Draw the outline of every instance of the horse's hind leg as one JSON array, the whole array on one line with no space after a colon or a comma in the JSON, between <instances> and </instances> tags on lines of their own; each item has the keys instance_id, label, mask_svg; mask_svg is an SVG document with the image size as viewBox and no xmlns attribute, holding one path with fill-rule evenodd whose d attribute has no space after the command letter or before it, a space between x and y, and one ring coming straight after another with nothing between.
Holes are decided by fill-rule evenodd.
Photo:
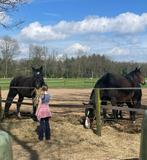
<instances>
[{"instance_id":1,"label":"horse's hind leg","mask_svg":"<svg viewBox=\"0 0 147 160\"><path fill-rule=\"evenodd\" d=\"M19 98L17 104L17 114L18 118L21 118L20 111L20 107L22 102L24 98L23 96L19 95Z\"/></svg>"},{"instance_id":2,"label":"horse's hind leg","mask_svg":"<svg viewBox=\"0 0 147 160\"><path fill-rule=\"evenodd\" d=\"M119 111L117 110L112 109L112 116L116 121L118 118Z\"/></svg>"},{"instance_id":3,"label":"horse's hind leg","mask_svg":"<svg viewBox=\"0 0 147 160\"><path fill-rule=\"evenodd\" d=\"M118 114L121 120L122 118L123 120L123 115L121 109Z\"/></svg>"},{"instance_id":4,"label":"horse's hind leg","mask_svg":"<svg viewBox=\"0 0 147 160\"><path fill-rule=\"evenodd\" d=\"M130 111L130 119L131 119L133 123L135 123L136 117L136 112L134 111Z\"/></svg>"},{"instance_id":5,"label":"horse's hind leg","mask_svg":"<svg viewBox=\"0 0 147 160\"><path fill-rule=\"evenodd\" d=\"M13 88L10 88L6 101L4 111L4 116L7 117L9 116L9 109L12 103L14 98L17 94L17 90Z\"/></svg>"},{"instance_id":6,"label":"horse's hind leg","mask_svg":"<svg viewBox=\"0 0 147 160\"><path fill-rule=\"evenodd\" d=\"M104 109L103 107L103 117L105 121L107 118L107 109ZM107 102L105 100L104 102L102 98L101 102L102 100L101 105L107 105Z\"/></svg>"}]
</instances>

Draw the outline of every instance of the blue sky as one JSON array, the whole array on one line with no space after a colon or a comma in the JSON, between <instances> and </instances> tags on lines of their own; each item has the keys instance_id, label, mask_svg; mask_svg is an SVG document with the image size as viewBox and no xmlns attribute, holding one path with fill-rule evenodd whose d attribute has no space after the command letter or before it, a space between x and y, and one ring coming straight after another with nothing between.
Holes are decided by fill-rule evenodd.
<instances>
[{"instance_id":1,"label":"blue sky","mask_svg":"<svg viewBox=\"0 0 147 160\"><path fill-rule=\"evenodd\" d=\"M6 13L7 17L6 23L11 23L8 21L16 21L20 19L25 21L20 27L12 30L6 30L1 27L0 30L1 30L0 35L9 35L17 39L20 43L22 52L20 57L28 57L28 48L29 44L35 44L44 45L48 46L50 50L56 49L61 57L63 54L72 55L78 55L79 51L83 51L83 53L88 54L94 53L104 55L114 60L119 61L128 61L147 62L147 6L145 0L77 0L32 0L28 3L17 8L19 9L13 13L9 14Z\"/></svg>"}]
</instances>

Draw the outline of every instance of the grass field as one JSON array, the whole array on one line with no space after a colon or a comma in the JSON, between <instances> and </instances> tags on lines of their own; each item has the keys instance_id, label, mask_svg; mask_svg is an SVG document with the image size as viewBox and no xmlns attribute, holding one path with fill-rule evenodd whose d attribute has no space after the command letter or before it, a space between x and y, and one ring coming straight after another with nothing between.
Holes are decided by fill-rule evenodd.
<instances>
[{"instance_id":1,"label":"grass field","mask_svg":"<svg viewBox=\"0 0 147 160\"><path fill-rule=\"evenodd\" d=\"M89 79L91 78L75 78L77 79L71 78L66 79L62 78L49 78L45 79L46 84L50 87L48 88L74 88L72 89L77 88L93 88L95 83L96 83L97 79L98 78ZM8 89L9 87L10 81L11 81L10 77L9 79L0 78L0 87L3 89ZM147 88L147 83L141 87L146 88Z\"/></svg>"},{"instance_id":2,"label":"grass field","mask_svg":"<svg viewBox=\"0 0 147 160\"><path fill-rule=\"evenodd\" d=\"M67 79L55 78L49 78L51 79L47 78L49 79L45 79L46 84L50 87L48 88L92 88L97 80L95 77L95 79L85 78L76 78L78 79L71 78ZM9 86L11 79L5 79L1 78L0 81L0 87L3 89L8 89L9 87Z\"/></svg>"}]
</instances>

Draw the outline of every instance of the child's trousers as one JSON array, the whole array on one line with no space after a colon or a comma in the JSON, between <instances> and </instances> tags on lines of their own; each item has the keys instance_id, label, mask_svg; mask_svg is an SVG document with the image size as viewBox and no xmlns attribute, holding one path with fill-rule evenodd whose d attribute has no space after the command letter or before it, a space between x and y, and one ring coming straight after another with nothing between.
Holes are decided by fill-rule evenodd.
<instances>
[{"instance_id":1,"label":"child's trousers","mask_svg":"<svg viewBox=\"0 0 147 160\"><path fill-rule=\"evenodd\" d=\"M50 126L49 121L49 117L45 117L47 118L41 118L40 120L40 124L38 132L38 136L39 140L43 140L44 134L45 134L46 141L47 140L49 140L51 135L50 132Z\"/></svg>"}]
</instances>

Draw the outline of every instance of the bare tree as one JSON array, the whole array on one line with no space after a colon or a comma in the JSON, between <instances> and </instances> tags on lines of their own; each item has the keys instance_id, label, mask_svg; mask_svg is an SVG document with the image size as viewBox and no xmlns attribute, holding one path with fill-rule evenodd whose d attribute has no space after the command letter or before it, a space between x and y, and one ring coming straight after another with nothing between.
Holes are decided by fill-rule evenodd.
<instances>
[{"instance_id":1,"label":"bare tree","mask_svg":"<svg viewBox=\"0 0 147 160\"><path fill-rule=\"evenodd\" d=\"M10 10L10 12L15 9L16 9L17 6L21 4L23 4L29 1L30 0L0 0L0 25L6 28L11 27L7 25L7 20L6 20L8 16L5 14L8 13ZM17 26L22 23L24 22L19 20L18 22L14 22L16 23L10 26L12 27L13 26Z\"/></svg>"},{"instance_id":2,"label":"bare tree","mask_svg":"<svg viewBox=\"0 0 147 160\"><path fill-rule=\"evenodd\" d=\"M17 40L10 38L12 37L6 36L2 38L0 42L0 49L1 57L3 60L5 64L5 77L7 77L8 73L8 63L12 61L12 60L19 52L19 45L17 41Z\"/></svg>"},{"instance_id":3,"label":"bare tree","mask_svg":"<svg viewBox=\"0 0 147 160\"><path fill-rule=\"evenodd\" d=\"M38 65L36 66L41 65L43 65L45 69L45 76L46 74L46 60L47 54L48 50L47 52L47 47L38 45L32 45L32 43L29 47L29 59L32 60L32 64L30 64L34 66Z\"/></svg>"}]
</instances>

